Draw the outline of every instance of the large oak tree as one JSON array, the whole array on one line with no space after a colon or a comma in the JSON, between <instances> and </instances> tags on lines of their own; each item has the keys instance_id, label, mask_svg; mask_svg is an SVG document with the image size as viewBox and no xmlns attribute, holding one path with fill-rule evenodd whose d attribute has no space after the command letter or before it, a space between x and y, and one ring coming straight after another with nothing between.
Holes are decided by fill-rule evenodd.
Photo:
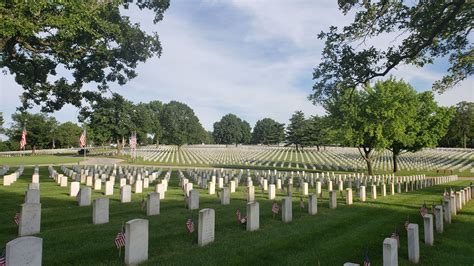
<instances>
[{"instance_id":1,"label":"large oak tree","mask_svg":"<svg viewBox=\"0 0 474 266\"><path fill-rule=\"evenodd\" d=\"M162 49L157 33L148 33L142 30L138 23L133 23L122 11L133 3L140 9L152 10L155 14L153 21L155 23L162 20L164 11L169 7L169 0L138 0L134 2L129 0L101 1L90 0L80 1L40 1L1 1L0 6L0 15L2 19L2 27L0 27L0 50L2 54L0 68L6 68L24 90L21 100L23 110L35 104L41 106L42 110L49 112L60 109L67 103L80 107L84 98L91 101L97 95L107 91L111 81L122 85L137 75L135 69L139 62L143 62L150 58L161 54ZM92 84L96 89L85 89L84 84Z\"/></svg>"}]
</instances>

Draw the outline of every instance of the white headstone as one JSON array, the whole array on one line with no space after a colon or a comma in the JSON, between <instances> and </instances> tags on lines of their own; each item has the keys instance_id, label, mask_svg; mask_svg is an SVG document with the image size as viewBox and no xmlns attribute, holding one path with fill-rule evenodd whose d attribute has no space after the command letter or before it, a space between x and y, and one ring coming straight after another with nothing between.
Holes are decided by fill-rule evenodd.
<instances>
[{"instance_id":1,"label":"white headstone","mask_svg":"<svg viewBox=\"0 0 474 266\"><path fill-rule=\"evenodd\" d=\"M10 241L6 245L5 257L6 261L6 265L25 265L38 266L42 265L42 239L37 237L29 236L23 236Z\"/></svg>"},{"instance_id":2,"label":"white headstone","mask_svg":"<svg viewBox=\"0 0 474 266\"><path fill-rule=\"evenodd\" d=\"M149 225L148 220L142 219L133 219L135 220L128 221L125 226L126 241L125 248L125 264L130 265L137 265L147 260L148 260L148 240L149 234L148 229Z\"/></svg>"},{"instance_id":3,"label":"white headstone","mask_svg":"<svg viewBox=\"0 0 474 266\"><path fill-rule=\"evenodd\" d=\"M215 213L214 209L212 209L207 208L199 211L199 215L198 236L198 245L200 246L204 246L210 243L214 242L215 234Z\"/></svg>"}]
</instances>

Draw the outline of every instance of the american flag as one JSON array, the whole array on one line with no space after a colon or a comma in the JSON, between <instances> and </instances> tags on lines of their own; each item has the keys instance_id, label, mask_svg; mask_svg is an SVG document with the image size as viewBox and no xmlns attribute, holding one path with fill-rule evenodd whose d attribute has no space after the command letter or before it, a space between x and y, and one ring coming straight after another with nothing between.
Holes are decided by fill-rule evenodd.
<instances>
[{"instance_id":1,"label":"american flag","mask_svg":"<svg viewBox=\"0 0 474 266\"><path fill-rule=\"evenodd\" d=\"M240 222L242 218L241 214L240 209L237 209L236 214L237 220Z\"/></svg>"},{"instance_id":2,"label":"american flag","mask_svg":"<svg viewBox=\"0 0 474 266\"><path fill-rule=\"evenodd\" d=\"M14 223L17 225L19 225L20 221L20 213L16 213L14 217Z\"/></svg>"},{"instance_id":3,"label":"american flag","mask_svg":"<svg viewBox=\"0 0 474 266\"><path fill-rule=\"evenodd\" d=\"M396 231L391 234L391 238L397 240L397 246L399 242L399 236L397 232Z\"/></svg>"},{"instance_id":4,"label":"american flag","mask_svg":"<svg viewBox=\"0 0 474 266\"><path fill-rule=\"evenodd\" d=\"M278 214L279 210L279 206L275 201L272 206L272 210L273 214Z\"/></svg>"},{"instance_id":5,"label":"american flag","mask_svg":"<svg viewBox=\"0 0 474 266\"><path fill-rule=\"evenodd\" d=\"M80 138L79 139L79 143L81 148L86 147L86 131L84 130L81 134Z\"/></svg>"},{"instance_id":6,"label":"american flag","mask_svg":"<svg viewBox=\"0 0 474 266\"><path fill-rule=\"evenodd\" d=\"M6 266L6 262L5 251L4 249L2 253L0 256L0 266Z\"/></svg>"},{"instance_id":7,"label":"american flag","mask_svg":"<svg viewBox=\"0 0 474 266\"><path fill-rule=\"evenodd\" d=\"M132 135L129 141L130 147L133 150L135 150L137 145L137 140L136 133L132 134Z\"/></svg>"},{"instance_id":8,"label":"american flag","mask_svg":"<svg viewBox=\"0 0 474 266\"><path fill-rule=\"evenodd\" d=\"M405 220L405 224L404 225L406 230L407 230L410 222L409 221L409 217L408 215L406 222Z\"/></svg>"},{"instance_id":9,"label":"american flag","mask_svg":"<svg viewBox=\"0 0 474 266\"><path fill-rule=\"evenodd\" d=\"M194 223L192 219L190 217L186 222L186 226L188 233L192 234L194 231Z\"/></svg>"},{"instance_id":10,"label":"american flag","mask_svg":"<svg viewBox=\"0 0 474 266\"><path fill-rule=\"evenodd\" d=\"M22 132L20 143L20 149L24 149L26 145L26 140L27 132L25 128L24 128Z\"/></svg>"},{"instance_id":11,"label":"american flag","mask_svg":"<svg viewBox=\"0 0 474 266\"><path fill-rule=\"evenodd\" d=\"M443 196L444 196L444 197L449 199L450 198L450 194L447 192L446 188L445 188Z\"/></svg>"},{"instance_id":12,"label":"american flag","mask_svg":"<svg viewBox=\"0 0 474 266\"><path fill-rule=\"evenodd\" d=\"M370 262L368 255L368 252L366 252L364 262L364 266L370 266L371 265Z\"/></svg>"},{"instance_id":13,"label":"american flag","mask_svg":"<svg viewBox=\"0 0 474 266\"><path fill-rule=\"evenodd\" d=\"M305 207L303 198L301 196L300 198L300 208L303 209Z\"/></svg>"},{"instance_id":14,"label":"american flag","mask_svg":"<svg viewBox=\"0 0 474 266\"><path fill-rule=\"evenodd\" d=\"M420 213L423 218L427 213L428 215L428 210L425 202L422 207L420 209Z\"/></svg>"},{"instance_id":15,"label":"american flag","mask_svg":"<svg viewBox=\"0 0 474 266\"><path fill-rule=\"evenodd\" d=\"M126 236L123 228L122 226L122 231L121 231L116 235L115 240L115 244L118 249L125 246L125 244Z\"/></svg>"}]
</instances>

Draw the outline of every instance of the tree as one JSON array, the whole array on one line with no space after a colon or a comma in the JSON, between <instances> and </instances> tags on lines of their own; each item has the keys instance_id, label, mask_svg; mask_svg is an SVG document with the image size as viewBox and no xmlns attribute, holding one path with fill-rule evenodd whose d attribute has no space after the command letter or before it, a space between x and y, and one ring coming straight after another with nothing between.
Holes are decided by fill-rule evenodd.
<instances>
[{"instance_id":1,"label":"tree","mask_svg":"<svg viewBox=\"0 0 474 266\"><path fill-rule=\"evenodd\" d=\"M75 147L79 146L79 139L83 129L76 124L71 122L66 122L59 125L54 132L55 138L55 144L56 148L58 147L62 148ZM87 137L93 136L88 133L87 131Z\"/></svg>"},{"instance_id":2,"label":"tree","mask_svg":"<svg viewBox=\"0 0 474 266\"><path fill-rule=\"evenodd\" d=\"M303 147L306 128L306 122L303 111L296 111L292 116L290 119L290 123L287 127L286 136L287 144L285 145L295 145L297 152L299 149L299 147Z\"/></svg>"},{"instance_id":3,"label":"tree","mask_svg":"<svg viewBox=\"0 0 474 266\"><path fill-rule=\"evenodd\" d=\"M178 148L184 144L198 144L204 142L206 136L206 132L200 123L193 110L185 104L176 101L172 101L163 105L161 120L161 126L167 130L163 130L162 143L177 145Z\"/></svg>"},{"instance_id":4,"label":"tree","mask_svg":"<svg viewBox=\"0 0 474 266\"><path fill-rule=\"evenodd\" d=\"M392 152L393 164L393 172L398 172L398 156L404 152L415 152L427 147L436 147L439 141L446 133L447 127L452 116L452 112L450 108L438 107L432 92L429 91L418 94L412 87L402 81L390 82L392 86L397 87L393 90L398 90L398 96L392 96L391 104L397 104L403 106L404 111L404 115L397 120L394 120L395 128L390 132L391 144L388 149Z\"/></svg>"},{"instance_id":5,"label":"tree","mask_svg":"<svg viewBox=\"0 0 474 266\"><path fill-rule=\"evenodd\" d=\"M385 81L377 81L373 87L368 86L362 90L356 90L352 92L348 90L342 92L341 96L328 101L325 106L329 114L335 129L339 129L339 135L343 140L343 144L351 146L357 147L361 156L366 162L369 176L373 174L373 163L375 151L385 149L391 147L395 139L402 139L403 134L416 116L416 91L407 84L402 81L397 81L391 78Z\"/></svg>"},{"instance_id":6,"label":"tree","mask_svg":"<svg viewBox=\"0 0 474 266\"><path fill-rule=\"evenodd\" d=\"M3 133L4 131L3 125L4 123L3 114L4 113L0 112L0 133Z\"/></svg>"},{"instance_id":7,"label":"tree","mask_svg":"<svg viewBox=\"0 0 474 266\"><path fill-rule=\"evenodd\" d=\"M455 147L474 148L474 102L468 102L464 101L457 104L455 110L454 116L450 123L448 128L448 132L441 141L441 144L446 147Z\"/></svg>"},{"instance_id":8,"label":"tree","mask_svg":"<svg viewBox=\"0 0 474 266\"><path fill-rule=\"evenodd\" d=\"M135 69L139 62L144 62L151 57L160 56L162 49L157 33L149 34L140 29L140 25L131 22L129 18L121 13L122 8L127 8L134 1L48 1L42 0L37 2L23 1L3 1L0 5L0 12L2 19L2 26L0 30L0 49L3 57L0 63L0 68L6 68L24 90L22 97L22 109L30 108L34 104L40 105L43 111L49 112L60 109L67 103L80 107L83 98L93 101L97 95L108 91L108 84L116 81L120 86L137 75ZM164 11L169 7L169 0L137 0L135 4L140 9L149 9L155 13L153 22L156 23L162 19ZM86 83L98 83L97 90L84 90ZM58 77L58 68L67 73ZM73 76L72 80L68 80L66 76Z\"/></svg>"},{"instance_id":9,"label":"tree","mask_svg":"<svg viewBox=\"0 0 474 266\"><path fill-rule=\"evenodd\" d=\"M474 2L465 0L445 1L419 1L415 3L402 1L367 1L339 0L339 9L345 14L356 9L354 22L340 31L335 26L331 26L328 32L323 32L317 37L325 40L321 63L315 68L313 77L316 82L313 87L313 93L309 98L314 102L323 102L329 98L336 97L343 90L348 89L352 91L360 85L364 85L369 81L387 75L393 69L402 64L411 64L419 67L433 63L434 58L442 58L449 57L450 67L447 74L440 80L434 83L433 88L441 92L453 86L473 73L473 45L469 40L473 28L474 12ZM384 49L379 49L372 46L362 45L375 36L396 33L398 38L404 37L402 41L394 41Z\"/></svg>"},{"instance_id":10,"label":"tree","mask_svg":"<svg viewBox=\"0 0 474 266\"><path fill-rule=\"evenodd\" d=\"M21 113L13 113L12 118L13 123L11 128L7 132L8 137L12 140L16 140L19 142L21 138L24 127L27 132L27 140L26 149L31 148L33 154L35 154L37 148L48 148L52 146L53 135L50 129L56 126L58 123L55 118L47 116L48 115L42 113L34 114L25 112Z\"/></svg>"},{"instance_id":11,"label":"tree","mask_svg":"<svg viewBox=\"0 0 474 266\"><path fill-rule=\"evenodd\" d=\"M249 143L251 139L251 129L249 123L241 119L233 114L228 114L223 116L220 121L214 123L213 128L213 136L216 143L229 145L230 144Z\"/></svg>"},{"instance_id":12,"label":"tree","mask_svg":"<svg viewBox=\"0 0 474 266\"><path fill-rule=\"evenodd\" d=\"M158 145L161 138L163 134L163 129L160 122L161 118L161 114L163 110L163 106L162 102L158 101L152 101L147 104L147 106L150 110L151 114L151 132L150 132L153 136L153 142L157 144Z\"/></svg>"},{"instance_id":13,"label":"tree","mask_svg":"<svg viewBox=\"0 0 474 266\"><path fill-rule=\"evenodd\" d=\"M329 125L327 117L316 116L312 116L312 117L306 120L304 130L303 142L303 146L316 146L318 151L320 150L320 146L327 145L331 140L332 133L330 123Z\"/></svg>"},{"instance_id":14,"label":"tree","mask_svg":"<svg viewBox=\"0 0 474 266\"><path fill-rule=\"evenodd\" d=\"M117 143L117 154L121 156L121 151L125 143L125 139L129 137L133 131L137 129L133 119L132 120L133 103L127 100L118 94L113 93L111 98L98 98L89 108L81 110L81 117L89 119L89 125L91 128L96 142L103 144L108 141L112 141Z\"/></svg>"},{"instance_id":15,"label":"tree","mask_svg":"<svg viewBox=\"0 0 474 266\"><path fill-rule=\"evenodd\" d=\"M265 144L263 145L277 144L283 141L285 136L284 133L284 124L281 124L270 118L266 118L257 121L253 130L252 135L252 143L257 144Z\"/></svg>"}]
</instances>

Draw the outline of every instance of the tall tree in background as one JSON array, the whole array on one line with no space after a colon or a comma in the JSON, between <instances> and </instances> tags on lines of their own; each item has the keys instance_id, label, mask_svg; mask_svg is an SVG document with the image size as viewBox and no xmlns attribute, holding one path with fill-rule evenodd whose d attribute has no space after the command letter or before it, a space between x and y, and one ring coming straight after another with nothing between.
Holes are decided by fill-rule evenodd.
<instances>
[{"instance_id":1,"label":"tall tree in background","mask_svg":"<svg viewBox=\"0 0 474 266\"><path fill-rule=\"evenodd\" d=\"M391 95L388 97L393 99L389 101L390 105L400 105L404 110L404 115L392 121L394 125L393 129L388 135L391 139L391 145L387 148L392 152L393 166L393 172L398 172L398 156L404 152L415 152L427 147L436 147L439 141L446 133L447 127L452 116L452 112L450 108L439 107L434 99L433 93L429 91L417 94L415 90L408 84L402 81L397 81L389 80L385 82L385 86L392 86L396 87L391 91L396 91L396 95ZM393 109L388 105L387 110Z\"/></svg>"},{"instance_id":2,"label":"tall tree in background","mask_svg":"<svg viewBox=\"0 0 474 266\"><path fill-rule=\"evenodd\" d=\"M79 138L83 130L83 129L76 124L71 122L66 122L61 124L54 130L55 144L56 148L63 148L78 147L79 145ZM88 134L91 132L87 132L87 136L91 138L92 134Z\"/></svg>"},{"instance_id":3,"label":"tall tree in background","mask_svg":"<svg viewBox=\"0 0 474 266\"><path fill-rule=\"evenodd\" d=\"M263 145L277 144L283 141L285 136L284 131L284 124L281 124L270 118L266 118L257 121L253 130L252 135L252 143L255 144L265 144Z\"/></svg>"},{"instance_id":4,"label":"tall tree in background","mask_svg":"<svg viewBox=\"0 0 474 266\"><path fill-rule=\"evenodd\" d=\"M164 129L162 137L162 143L176 145L180 147L184 144L196 144L204 142L206 136L206 132L191 108L185 104L175 101L172 101L166 104L164 103L161 118L161 125Z\"/></svg>"},{"instance_id":5,"label":"tall tree in background","mask_svg":"<svg viewBox=\"0 0 474 266\"><path fill-rule=\"evenodd\" d=\"M331 127L328 121L327 117L313 116L306 120L304 129L303 146L316 146L319 152L321 146L330 144L332 133Z\"/></svg>"},{"instance_id":6,"label":"tall tree in background","mask_svg":"<svg viewBox=\"0 0 474 266\"><path fill-rule=\"evenodd\" d=\"M51 148L52 142L54 137L51 131L51 128L56 127L58 123L55 118L47 116L48 115L42 113L34 114L25 112L21 113L13 113L12 118L13 123L11 128L6 132L11 141L17 140L19 143L24 127L27 131L27 143L26 148L31 149L33 154L35 154L37 148Z\"/></svg>"},{"instance_id":7,"label":"tall tree in background","mask_svg":"<svg viewBox=\"0 0 474 266\"><path fill-rule=\"evenodd\" d=\"M81 110L81 116L89 119L89 124L92 129L97 142L103 144L107 141L117 142L117 154L121 156L121 151L125 144L124 141L131 135L132 131L137 129L137 127L132 119L133 103L127 100L118 94L114 93L111 98L98 98L91 106L91 108Z\"/></svg>"},{"instance_id":8,"label":"tall tree in background","mask_svg":"<svg viewBox=\"0 0 474 266\"><path fill-rule=\"evenodd\" d=\"M410 64L420 67L433 63L435 58L449 57L450 66L448 72L442 79L434 83L433 89L441 92L455 85L473 73L473 59L474 48L470 40L474 17L474 2L465 0L445 1L418 1L414 3L407 1L368 1L338 0L339 8L345 14L355 11L355 18L352 24L345 27L340 32L335 26L331 26L328 32L321 33L318 37L326 40L321 62L315 69L313 77L316 82L313 87L313 93L309 98L314 102L322 102L340 94L342 90L352 90L375 78L387 75L393 69L402 64ZM395 33L395 41L384 49L365 45L368 40L382 34Z\"/></svg>"},{"instance_id":9,"label":"tall tree in background","mask_svg":"<svg viewBox=\"0 0 474 266\"><path fill-rule=\"evenodd\" d=\"M3 133L4 131L3 125L4 123L3 113L1 111L0 113L0 133Z\"/></svg>"},{"instance_id":10,"label":"tall tree in background","mask_svg":"<svg viewBox=\"0 0 474 266\"><path fill-rule=\"evenodd\" d=\"M251 129L249 124L245 121L233 114L228 114L223 116L220 121L214 123L213 128L213 136L216 143L221 144L227 144L225 145L233 144L237 145L240 143L246 143L250 142L251 138Z\"/></svg>"},{"instance_id":11,"label":"tall tree in background","mask_svg":"<svg viewBox=\"0 0 474 266\"><path fill-rule=\"evenodd\" d=\"M157 145L158 145L163 134L163 128L161 125L161 116L163 109L163 103L159 101L152 101L147 104L147 108L150 110L151 114L151 132L150 132L153 136L153 142Z\"/></svg>"},{"instance_id":12,"label":"tall tree in background","mask_svg":"<svg viewBox=\"0 0 474 266\"><path fill-rule=\"evenodd\" d=\"M15 77L15 81L25 89L22 98L23 109L30 108L33 104L40 105L43 111L49 112L60 109L67 103L80 107L83 98L93 101L97 94L106 92L111 81L122 85L137 75L135 69L139 62L143 62L152 57L160 55L162 49L157 33L148 34L121 12L135 1L41 1L2 1L0 8L2 23L0 30L0 50L2 54L0 68L4 67ZM138 8L152 10L155 14L153 21L155 23L162 20L164 11L169 7L169 0L143 0L134 2ZM86 83L98 83L97 90L84 90ZM65 77L72 76L72 81Z\"/></svg>"},{"instance_id":13,"label":"tall tree in background","mask_svg":"<svg viewBox=\"0 0 474 266\"><path fill-rule=\"evenodd\" d=\"M375 151L385 149L391 147L398 132L405 132L408 125L416 116L416 92L407 84L402 81L397 81L393 79L384 81L377 81L373 87L367 86L364 90L344 91L341 96L327 102L325 106L329 114L335 128L340 130L340 135L345 145L357 147L361 156L366 162L369 176L373 174L373 163Z\"/></svg>"},{"instance_id":14,"label":"tall tree in background","mask_svg":"<svg viewBox=\"0 0 474 266\"><path fill-rule=\"evenodd\" d=\"M457 104L455 108L454 116L450 123L448 128L448 132L445 136L441 141L442 146L447 147L455 147L474 148L474 102L469 102L464 101Z\"/></svg>"},{"instance_id":15,"label":"tall tree in background","mask_svg":"<svg viewBox=\"0 0 474 266\"><path fill-rule=\"evenodd\" d=\"M307 128L306 122L303 111L296 111L292 116L290 119L290 122L287 128L286 134L287 146L291 145L295 145L297 152L301 146L301 148L302 148L304 144L304 140L306 132L306 126Z\"/></svg>"}]
</instances>

